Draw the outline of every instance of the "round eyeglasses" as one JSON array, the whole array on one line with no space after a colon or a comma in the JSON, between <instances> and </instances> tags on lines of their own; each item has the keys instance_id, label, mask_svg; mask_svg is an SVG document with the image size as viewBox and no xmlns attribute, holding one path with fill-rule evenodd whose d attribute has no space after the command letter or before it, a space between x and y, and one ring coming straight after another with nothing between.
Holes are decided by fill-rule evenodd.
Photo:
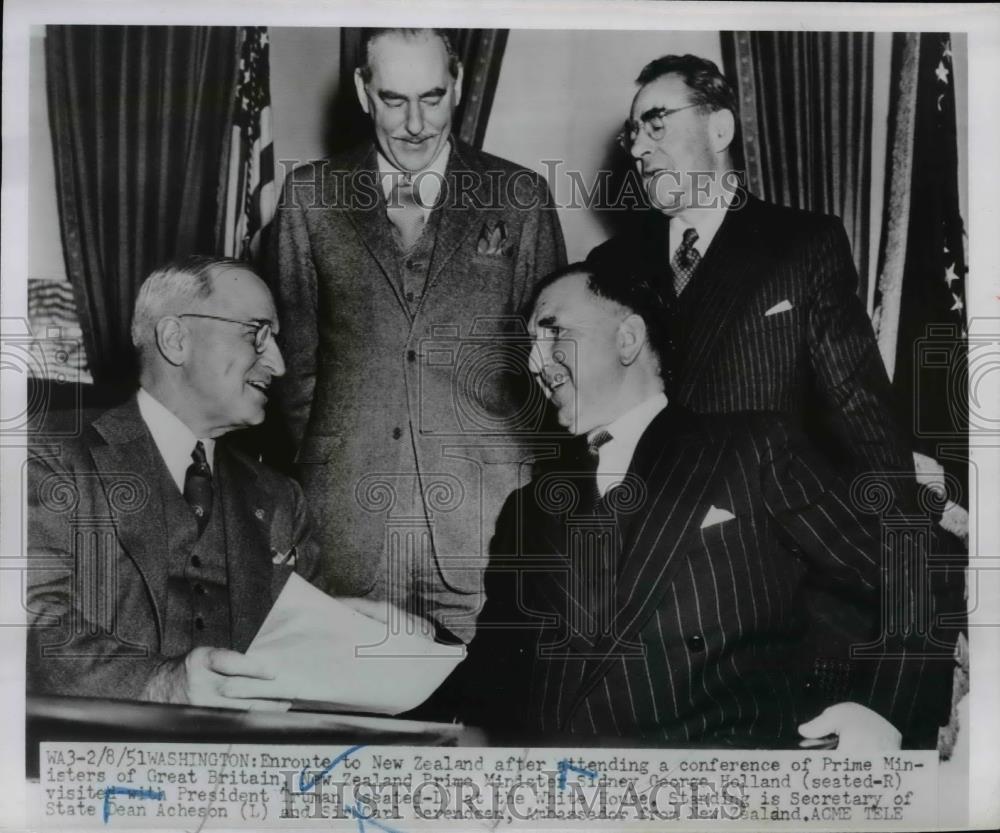
<instances>
[{"instance_id":1,"label":"round eyeglasses","mask_svg":"<svg viewBox=\"0 0 1000 833\"><path fill-rule=\"evenodd\" d=\"M247 321L206 314L185 313L176 316L180 318L189 317L219 321L236 324L252 329L254 333L254 350L261 355L266 349L269 340L273 335L272 324L268 321L259 319Z\"/></svg>"},{"instance_id":2,"label":"round eyeglasses","mask_svg":"<svg viewBox=\"0 0 1000 833\"><path fill-rule=\"evenodd\" d=\"M622 130L617 137L617 141L620 147L626 151L630 150L639 134L640 127L651 140L657 141L663 138L667 118L679 112L700 106L697 102L676 108L654 108L643 113L638 120L626 119Z\"/></svg>"}]
</instances>

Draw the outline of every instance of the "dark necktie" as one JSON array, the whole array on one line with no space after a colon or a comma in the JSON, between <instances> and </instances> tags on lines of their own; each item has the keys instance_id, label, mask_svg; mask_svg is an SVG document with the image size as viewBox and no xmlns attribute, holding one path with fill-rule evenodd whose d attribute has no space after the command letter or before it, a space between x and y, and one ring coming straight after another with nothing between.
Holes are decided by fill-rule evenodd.
<instances>
[{"instance_id":1,"label":"dark necktie","mask_svg":"<svg viewBox=\"0 0 1000 833\"><path fill-rule=\"evenodd\" d=\"M682 241L673 256L670 263L673 276L673 286L675 297L679 297L681 293L687 285L699 265L701 256L695 246L699 236L697 231L693 228L688 228L683 231Z\"/></svg>"},{"instance_id":2,"label":"dark necktie","mask_svg":"<svg viewBox=\"0 0 1000 833\"><path fill-rule=\"evenodd\" d=\"M391 192L387 210L388 219L398 231L402 248L406 252L413 247L422 233L425 223L425 214L415 194L412 182L404 180L395 186Z\"/></svg>"},{"instance_id":3,"label":"dark necktie","mask_svg":"<svg viewBox=\"0 0 1000 833\"><path fill-rule=\"evenodd\" d=\"M198 441L191 455L193 461L186 471L183 495L195 514L198 526L198 534L201 535L207 525L211 513L213 496L212 473L208 463L203 443Z\"/></svg>"},{"instance_id":4,"label":"dark necktie","mask_svg":"<svg viewBox=\"0 0 1000 833\"><path fill-rule=\"evenodd\" d=\"M607 431L603 429L593 435L588 441L588 452L591 464L591 471L593 472L592 491L592 497L593 505L595 509L602 499L597 481L597 471L600 457L599 456L600 448L610 441L614 437Z\"/></svg>"}]
</instances>

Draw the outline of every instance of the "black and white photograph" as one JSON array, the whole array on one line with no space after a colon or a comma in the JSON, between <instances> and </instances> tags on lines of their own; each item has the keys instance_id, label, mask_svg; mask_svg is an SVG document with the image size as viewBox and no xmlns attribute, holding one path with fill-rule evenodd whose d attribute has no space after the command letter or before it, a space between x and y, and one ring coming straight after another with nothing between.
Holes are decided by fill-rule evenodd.
<instances>
[{"instance_id":1,"label":"black and white photograph","mask_svg":"<svg viewBox=\"0 0 1000 833\"><path fill-rule=\"evenodd\" d=\"M893 5L620 2L521 4L229 4L9 3L4 11L2 388L0 423L5 775L18 796L3 829L161 828L472 829L659 829L665 826L988 829L998 820L996 748L997 347L1000 340L995 83L1000 67L1000 6Z\"/></svg>"}]
</instances>

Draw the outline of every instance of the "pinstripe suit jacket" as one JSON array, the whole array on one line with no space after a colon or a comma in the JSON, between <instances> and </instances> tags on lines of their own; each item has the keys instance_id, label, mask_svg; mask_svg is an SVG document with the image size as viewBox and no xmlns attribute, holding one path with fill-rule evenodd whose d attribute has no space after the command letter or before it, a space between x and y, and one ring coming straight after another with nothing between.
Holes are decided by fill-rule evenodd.
<instances>
[{"instance_id":1,"label":"pinstripe suit jacket","mask_svg":"<svg viewBox=\"0 0 1000 833\"><path fill-rule=\"evenodd\" d=\"M810 623L799 592L807 569L820 571L828 583L863 601L875 633L882 563L878 518L856 513L823 462L800 443L786 421L763 414L695 418L673 405L655 418L641 439L625 482L609 501L617 511L593 524L569 496L587 493L572 466L545 472L509 497L499 521L487 583L488 604L464 671L470 681L461 694L464 719L506 732L574 734L663 743L786 745L796 736L797 723L814 715L824 703L810 701L807 670L796 668L796 646ZM859 661L846 697L876 709L904 732L920 708L922 661ZM702 525L714 506L734 517L709 526ZM606 572L582 567L603 557L609 557Z\"/></svg>"},{"instance_id":2,"label":"pinstripe suit jacket","mask_svg":"<svg viewBox=\"0 0 1000 833\"><path fill-rule=\"evenodd\" d=\"M868 316L856 293L858 280L844 228L838 218L777 206L746 195L742 203L733 203L691 282L678 301L676 321L673 399L698 413L728 413L751 410L783 412L806 430L809 436L846 475L873 470L913 472L908 440L900 433L891 405L891 390ZM666 217L648 210L634 228L594 249L587 258L661 279L670 274ZM772 315L764 314L785 300L792 308Z\"/></svg>"}]
</instances>

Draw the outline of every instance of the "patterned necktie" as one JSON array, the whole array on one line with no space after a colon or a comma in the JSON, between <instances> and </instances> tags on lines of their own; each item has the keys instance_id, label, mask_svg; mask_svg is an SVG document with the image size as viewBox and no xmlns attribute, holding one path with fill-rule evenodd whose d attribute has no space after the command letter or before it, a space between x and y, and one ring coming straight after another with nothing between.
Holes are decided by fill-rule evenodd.
<instances>
[{"instance_id":1,"label":"patterned necktie","mask_svg":"<svg viewBox=\"0 0 1000 833\"><path fill-rule=\"evenodd\" d=\"M599 452L601 447L610 441L613 437L608 431L601 429L588 440L588 453L590 457L593 472L592 491L592 500L595 507L602 499L597 481L597 472L600 456Z\"/></svg>"},{"instance_id":2,"label":"patterned necktie","mask_svg":"<svg viewBox=\"0 0 1000 833\"><path fill-rule=\"evenodd\" d=\"M689 282L701 260L701 255L694 246L698 239L698 233L692 226L684 230L681 243L674 254L670 263L673 274L673 285L675 297L679 297L681 293Z\"/></svg>"},{"instance_id":3,"label":"patterned necktie","mask_svg":"<svg viewBox=\"0 0 1000 833\"><path fill-rule=\"evenodd\" d=\"M404 251L410 250L422 234L425 224L425 213L419 202L411 181L405 179L396 185L390 193L390 197L387 209L388 218L398 231L402 247Z\"/></svg>"},{"instance_id":4,"label":"patterned necktie","mask_svg":"<svg viewBox=\"0 0 1000 833\"><path fill-rule=\"evenodd\" d=\"M201 535L208 523L211 513L213 495L212 474L202 441L198 441L191 455L193 462L186 471L183 495L195 514L198 526L198 534Z\"/></svg>"}]
</instances>

